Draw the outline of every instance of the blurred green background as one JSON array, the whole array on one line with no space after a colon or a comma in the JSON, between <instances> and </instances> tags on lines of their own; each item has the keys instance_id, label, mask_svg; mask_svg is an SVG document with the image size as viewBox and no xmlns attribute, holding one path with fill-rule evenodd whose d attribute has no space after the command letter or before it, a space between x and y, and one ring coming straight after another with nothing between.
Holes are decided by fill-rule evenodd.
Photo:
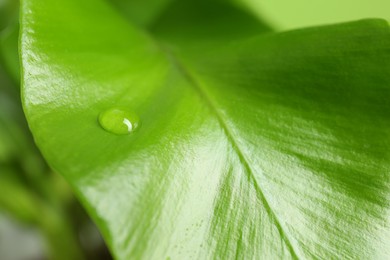
<instances>
[{"instance_id":1,"label":"blurred green background","mask_svg":"<svg viewBox=\"0 0 390 260\"><path fill-rule=\"evenodd\" d=\"M292 1L278 0L241 0L252 6L258 15L261 15L274 26L277 30L285 30L303 27L356 20L367 18L382 18L390 21L390 1L386 0L296 0Z\"/></svg>"},{"instance_id":2,"label":"blurred green background","mask_svg":"<svg viewBox=\"0 0 390 260\"><path fill-rule=\"evenodd\" d=\"M18 37L18 1L12 0L0 0L0 256L0 260L59 259L107 259L111 258L98 231L81 206L74 197L71 189L63 179L49 168L35 146L23 114L20 99L18 53L17 41ZM375 17L390 20L390 0L385 0L325 0L297 0L293 1L271 0L234 0L269 23L277 31ZM152 2L155 7L158 2L162 5L170 0L130 0L132 4L126 4L126 0L110 0L123 12L134 17L140 21L149 19L143 15L153 12L143 12Z\"/></svg>"}]
</instances>

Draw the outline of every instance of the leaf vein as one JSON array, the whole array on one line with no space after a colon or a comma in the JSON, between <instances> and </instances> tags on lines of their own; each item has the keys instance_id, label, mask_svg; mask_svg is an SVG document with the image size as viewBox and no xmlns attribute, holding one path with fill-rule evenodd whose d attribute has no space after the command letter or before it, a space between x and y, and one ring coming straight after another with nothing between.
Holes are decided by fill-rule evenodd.
<instances>
[{"instance_id":1,"label":"leaf vein","mask_svg":"<svg viewBox=\"0 0 390 260\"><path fill-rule=\"evenodd\" d=\"M170 60L178 69L184 76L193 87L201 98L215 115L219 123L223 129L228 139L236 152L248 175L249 180L251 180L253 184L258 195L259 195L264 207L269 215L274 221L276 227L283 240L289 249L294 259L303 259L302 257L298 257L298 252L293 246L289 237L287 233L284 229L282 224L266 198L258 181L256 178L253 170L250 166L246 157L242 151L231 131L211 98L207 94L200 83L196 79L191 73L172 52L168 50L160 45L160 47L168 56Z\"/></svg>"}]
</instances>

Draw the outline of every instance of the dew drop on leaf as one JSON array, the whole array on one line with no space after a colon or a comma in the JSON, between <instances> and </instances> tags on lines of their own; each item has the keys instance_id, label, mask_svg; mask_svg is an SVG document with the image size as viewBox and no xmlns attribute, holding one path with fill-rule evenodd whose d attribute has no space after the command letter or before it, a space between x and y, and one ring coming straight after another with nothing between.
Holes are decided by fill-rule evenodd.
<instances>
[{"instance_id":1,"label":"dew drop on leaf","mask_svg":"<svg viewBox=\"0 0 390 260\"><path fill-rule=\"evenodd\" d=\"M137 114L131 111L125 109L119 108L110 108L100 113L98 119L99 123L103 129L111 133L121 135L129 134L138 128L140 124L140 120Z\"/></svg>"}]
</instances>

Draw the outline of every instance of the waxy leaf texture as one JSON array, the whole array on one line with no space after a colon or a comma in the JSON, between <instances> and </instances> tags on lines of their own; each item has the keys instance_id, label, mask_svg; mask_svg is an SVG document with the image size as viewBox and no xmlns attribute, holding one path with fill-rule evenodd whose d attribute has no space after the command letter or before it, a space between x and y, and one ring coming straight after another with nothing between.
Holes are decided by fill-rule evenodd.
<instances>
[{"instance_id":1,"label":"waxy leaf texture","mask_svg":"<svg viewBox=\"0 0 390 260\"><path fill-rule=\"evenodd\" d=\"M233 5L218 3L238 19L230 21L215 9L211 16L214 23L202 23L195 15L205 9L187 8L178 4L170 5L153 26L143 27L128 20L108 3L98 0L23 0L21 15L21 54L24 109L36 142L51 166L68 180L99 227L116 259L390 259L390 33L388 24L381 20L367 20L273 34L253 17ZM98 121L99 114L116 107L127 109L138 116L140 124L137 130L129 134L115 134L102 128ZM108 120L108 128L118 129L118 119Z\"/></svg>"}]
</instances>

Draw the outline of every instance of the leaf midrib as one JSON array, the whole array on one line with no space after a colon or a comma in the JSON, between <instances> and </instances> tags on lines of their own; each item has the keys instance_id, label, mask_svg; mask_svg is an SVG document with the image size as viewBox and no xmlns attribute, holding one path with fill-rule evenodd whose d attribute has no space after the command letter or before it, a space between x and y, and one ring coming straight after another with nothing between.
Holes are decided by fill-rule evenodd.
<instances>
[{"instance_id":1,"label":"leaf midrib","mask_svg":"<svg viewBox=\"0 0 390 260\"><path fill-rule=\"evenodd\" d=\"M210 110L216 117L221 127L224 131L233 148L236 152L238 156L246 171L248 179L252 181L256 191L260 198L263 203L263 205L267 212L273 220L280 234L288 248L289 248L293 258L298 259L304 259L298 256L298 251L292 246L291 240L288 236L286 231L276 214L270 205L267 199L262 190L261 186L256 178L253 170L250 166L246 157L235 138L232 132L229 128L222 114L218 111L217 106L211 97L209 97L207 93L202 86L202 85L184 64L172 52L165 48L150 34L149 35L151 38L160 49L164 53L165 53L172 65L178 69L183 75L205 103Z\"/></svg>"}]
</instances>

